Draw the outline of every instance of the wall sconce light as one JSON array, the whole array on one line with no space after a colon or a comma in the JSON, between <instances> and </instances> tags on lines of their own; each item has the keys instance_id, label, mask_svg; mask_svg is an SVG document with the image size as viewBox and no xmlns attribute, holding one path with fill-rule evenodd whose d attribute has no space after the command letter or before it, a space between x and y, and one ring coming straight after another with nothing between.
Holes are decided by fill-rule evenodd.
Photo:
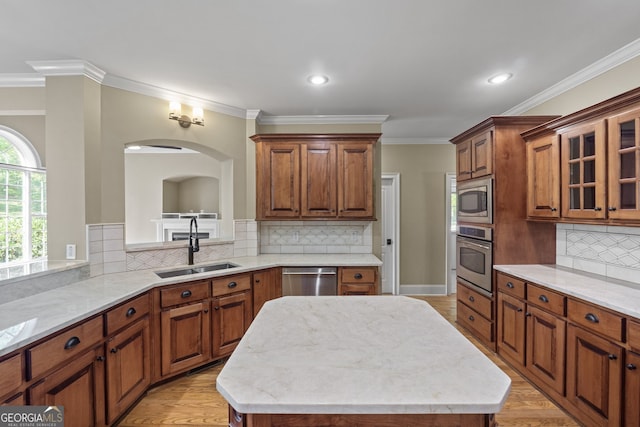
<instances>
[{"instance_id":1,"label":"wall sconce light","mask_svg":"<svg viewBox=\"0 0 640 427\"><path fill-rule=\"evenodd\" d=\"M181 104L176 102L171 102L169 108L169 119L177 120L181 127L186 128L190 127L191 124L195 124L197 125L204 126L204 121L203 108L193 107L192 114L193 118L181 113Z\"/></svg>"}]
</instances>

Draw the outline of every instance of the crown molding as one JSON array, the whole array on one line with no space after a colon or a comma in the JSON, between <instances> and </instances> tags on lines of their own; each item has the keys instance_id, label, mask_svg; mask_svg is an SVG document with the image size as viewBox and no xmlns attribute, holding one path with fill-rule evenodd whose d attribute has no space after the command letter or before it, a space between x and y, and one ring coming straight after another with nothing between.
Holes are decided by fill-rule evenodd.
<instances>
[{"instance_id":1,"label":"crown molding","mask_svg":"<svg viewBox=\"0 0 640 427\"><path fill-rule=\"evenodd\" d=\"M446 144L450 144L450 140L444 137L440 138L431 138L409 137L384 137L380 138L383 145L434 145Z\"/></svg>"},{"instance_id":2,"label":"crown molding","mask_svg":"<svg viewBox=\"0 0 640 427\"><path fill-rule=\"evenodd\" d=\"M520 115L533 108L606 72L640 55L640 38L623 47L579 71L508 110L502 115Z\"/></svg>"},{"instance_id":3,"label":"crown molding","mask_svg":"<svg viewBox=\"0 0 640 427\"><path fill-rule=\"evenodd\" d=\"M261 110L257 109L248 109L250 110L246 110L246 119L251 120L255 120L259 122L262 115L262 114Z\"/></svg>"},{"instance_id":4,"label":"crown molding","mask_svg":"<svg viewBox=\"0 0 640 427\"><path fill-rule=\"evenodd\" d=\"M195 105L207 110L242 118L245 118L247 113L245 109L226 105L202 98L196 97L147 84L108 74L107 74L102 84L115 88L170 101L174 101L189 105Z\"/></svg>"},{"instance_id":5,"label":"crown molding","mask_svg":"<svg viewBox=\"0 0 640 427\"><path fill-rule=\"evenodd\" d=\"M390 116L386 115L308 115L286 116L261 116L259 118L259 123L263 125L271 125L318 124L382 124Z\"/></svg>"},{"instance_id":6,"label":"crown molding","mask_svg":"<svg viewBox=\"0 0 640 427\"><path fill-rule=\"evenodd\" d=\"M44 76L77 76L81 75L89 78L101 84L106 74L103 70L88 62L83 60L46 60L44 61L27 61L27 64L31 66L35 71Z\"/></svg>"},{"instance_id":7,"label":"crown molding","mask_svg":"<svg viewBox=\"0 0 640 427\"><path fill-rule=\"evenodd\" d=\"M42 75L35 73L8 73L4 74L0 74L0 87L45 87L45 79Z\"/></svg>"}]
</instances>

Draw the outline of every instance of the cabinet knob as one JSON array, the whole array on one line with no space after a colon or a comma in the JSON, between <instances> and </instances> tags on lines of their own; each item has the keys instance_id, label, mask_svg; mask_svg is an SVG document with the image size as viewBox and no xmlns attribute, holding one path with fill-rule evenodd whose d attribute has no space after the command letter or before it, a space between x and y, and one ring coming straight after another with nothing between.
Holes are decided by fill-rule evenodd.
<instances>
[{"instance_id":1,"label":"cabinet knob","mask_svg":"<svg viewBox=\"0 0 640 427\"><path fill-rule=\"evenodd\" d=\"M219 310L219 306L215 306L217 307L214 307L214 310Z\"/></svg>"},{"instance_id":2,"label":"cabinet knob","mask_svg":"<svg viewBox=\"0 0 640 427\"><path fill-rule=\"evenodd\" d=\"M97 356L96 359L97 361L101 362L105 360L105 357L103 356Z\"/></svg>"},{"instance_id":3,"label":"cabinet knob","mask_svg":"<svg viewBox=\"0 0 640 427\"><path fill-rule=\"evenodd\" d=\"M517 308L516 312L517 310L517 312L521 312L524 310L521 308Z\"/></svg>"},{"instance_id":4,"label":"cabinet knob","mask_svg":"<svg viewBox=\"0 0 640 427\"><path fill-rule=\"evenodd\" d=\"M233 281L227 284L228 288L235 288L237 286L237 282Z\"/></svg>"},{"instance_id":5,"label":"cabinet knob","mask_svg":"<svg viewBox=\"0 0 640 427\"><path fill-rule=\"evenodd\" d=\"M116 348L111 348L110 351L110 353L114 354L117 353L118 349Z\"/></svg>"},{"instance_id":6,"label":"cabinet knob","mask_svg":"<svg viewBox=\"0 0 640 427\"><path fill-rule=\"evenodd\" d=\"M556 209L558 208L552 207L550 208L551 212L555 212L558 210Z\"/></svg>"},{"instance_id":7,"label":"cabinet knob","mask_svg":"<svg viewBox=\"0 0 640 427\"><path fill-rule=\"evenodd\" d=\"M475 299L471 294L468 298L469 301L471 302L475 302Z\"/></svg>"},{"instance_id":8,"label":"cabinet knob","mask_svg":"<svg viewBox=\"0 0 640 427\"><path fill-rule=\"evenodd\" d=\"M636 370L636 368L637 368L635 364L630 363L628 364L627 364L626 368L629 370Z\"/></svg>"},{"instance_id":9,"label":"cabinet knob","mask_svg":"<svg viewBox=\"0 0 640 427\"><path fill-rule=\"evenodd\" d=\"M614 354L609 354L608 357L611 360L617 360L617 356Z\"/></svg>"},{"instance_id":10,"label":"cabinet knob","mask_svg":"<svg viewBox=\"0 0 640 427\"><path fill-rule=\"evenodd\" d=\"M508 288L513 289L514 287L513 283L511 282L507 282L506 285Z\"/></svg>"},{"instance_id":11,"label":"cabinet knob","mask_svg":"<svg viewBox=\"0 0 640 427\"><path fill-rule=\"evenodd\" d=\"M208 313L209 310L208 309L204 309L203 311L205 314Z\"/></svg>"},{"instance_id":12,"label":"cabinet knob","mask_svg":"<svg viewBox=\"0 0 640 427\"><path fill-rule=\"evenodd\" d=\"M256 283L260 283L260 279L256 279L255 282Z\"/></svg>"},{"instance_id":13,"label":"cabinet knob","mask_svg":"<svg viewBox=\"0 0 640 427\"><path fill-rule=\"evenodd\" d=\"M126 313L126 317L128 318L136 314L136 309L133 307L132 307L128 309Z\"/></svg>"},{"instance_id":14,"label":"cabinet knob","mask_svg":"<svg viewBox=\"0 0 640 427\"><path fill-rule=\"evenodd\" d=\"M602 208L600 207L596 207L595 206L594 211L602 211Z\"/></svg>"},{"instance_id":15,"label":"cabinet knob","mask_svg":"<svg viewBox=\"0 0 640 427\"><path fill-rule=\"evenodd\" d=\"M525 315L526 317L530 317L533 315L529 312L526 312Z\"/></svg>"},{"instance_id":16,"label":"cabinet knob","mask_svg":"<svg viewBox=\"0 0 640 427\"><path fill-rule=\"evenodd\" d=\"M356 273L354 276L355 279L362 279L362 277L363 277L361 273Z\"/></svg>"},{"instance_id":17,"label":"cabinet knob","mask_svg":"<svg viewBox=\"0 0 640 427\"><path fill-rule=\"evenodd\" d=\"M473 315L471 315L467 318L471 321L474 321L475 319Z\"/></svg>"},{"instance_id":18,"label":"cabinet knob","mask_svg":"<svg viewBox=\"0 0 640 427\"><path fill-rule=\"evenodd\" d=\"M609 209L607 210L611 211L615 211L618 209L614 206L611 206L607 208Z\"/></svg>"},{"instance_id":19,"label":"cabinet knob","mask_svg":"<svg viewBox=\"0 0 640 427\"><path fill-rule=\"evenodd\" d=\"M189 290L186 290L182 292L181 295L182 298L187 298L191 296L192 294L193 293Z\"/></svg>"}]
</instances>

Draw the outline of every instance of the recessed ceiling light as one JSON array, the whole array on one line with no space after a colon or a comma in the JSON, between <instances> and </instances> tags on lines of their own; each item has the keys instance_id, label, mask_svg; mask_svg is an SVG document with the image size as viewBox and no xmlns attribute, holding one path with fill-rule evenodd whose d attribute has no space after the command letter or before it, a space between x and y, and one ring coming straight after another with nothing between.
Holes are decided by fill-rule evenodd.
<instances>
[{"instance_id":1,"label":"recessed ceiling light","mask_svg":"<svg viewBox=\"0 0 640 427\"><path fill-rule=\"evenodd\" d=\"M509 73L503 73L496 75L488 79L489 84L500 84L505 82L513 77L513 74Z\"/></svg>"},{"instance_id":2,"label":"recessed ceiling light","mask_svg":"<svg viewBox=\"0 0 640 427\"><path fill-rule=\"evenodd\" d=\"M329 80L327 76L321 75L313 75L308 78L308 81L312 84L317 86L326 84Z\"/></svg>"}]
</instances>

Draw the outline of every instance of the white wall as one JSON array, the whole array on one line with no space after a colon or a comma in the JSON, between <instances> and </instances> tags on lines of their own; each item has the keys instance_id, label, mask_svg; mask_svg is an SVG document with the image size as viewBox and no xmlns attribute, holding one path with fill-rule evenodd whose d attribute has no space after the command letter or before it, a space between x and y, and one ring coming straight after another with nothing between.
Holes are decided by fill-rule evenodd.
<instances>
[{"instance_id":1,"label":"white wall","mask_svg":"<svg viewBox=\"0 0 640 427\"><path fill-rule=\"evenodd\" d=\"M125 208L126 240L127 244L152 242L156 240L156 227L152 220L160 218L163 207L163 180L178 177L191 177L200 176L218 179L220 183L233 188L233 184L228 175L224 177L222 163L208 156L201 154L126 154L125 159ZM226 208L220 204L222 217ZM231 213L230 218L234 218Z\"/></svg>"}]
</instances>

